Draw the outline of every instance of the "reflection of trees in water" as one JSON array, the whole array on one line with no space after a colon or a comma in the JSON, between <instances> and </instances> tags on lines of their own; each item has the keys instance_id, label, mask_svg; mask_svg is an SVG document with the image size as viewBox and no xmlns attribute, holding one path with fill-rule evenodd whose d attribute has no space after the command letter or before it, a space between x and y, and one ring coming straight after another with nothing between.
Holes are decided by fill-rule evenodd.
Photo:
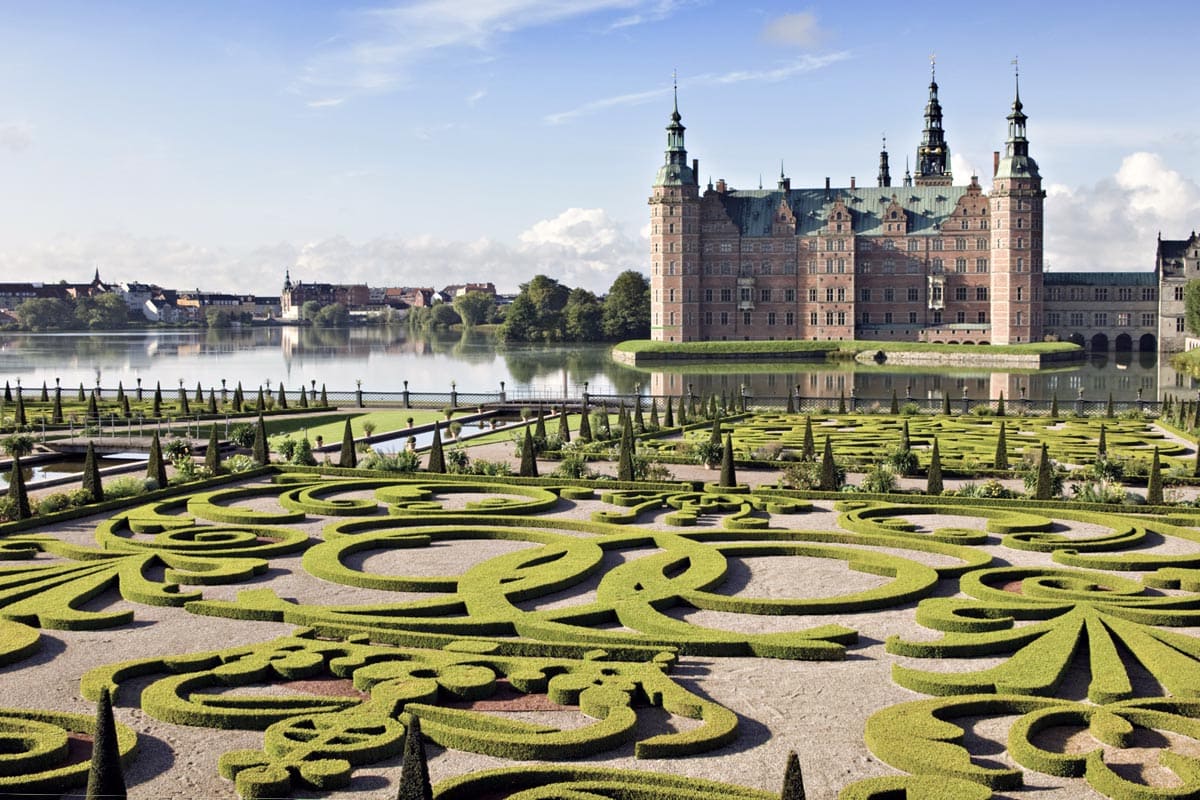
<instances>
[{"instance_id":1,"label":"reflection of trees in water","mask_svg":"<svg viewBox=\"0 0 1200 800\"><path fill-rule=\"evenodd\" d=\"M513 380L519 383L532 383L539 379L557 377L566 369L569 386L574 386L586 381L595 382L601 377L606 378L618 392L632 392L637 384L648 386L650 381L644 373L618 364L611 359L608 346L589 345L534 346L528 345L497 344Z\"/></svg>"}]
</instances>

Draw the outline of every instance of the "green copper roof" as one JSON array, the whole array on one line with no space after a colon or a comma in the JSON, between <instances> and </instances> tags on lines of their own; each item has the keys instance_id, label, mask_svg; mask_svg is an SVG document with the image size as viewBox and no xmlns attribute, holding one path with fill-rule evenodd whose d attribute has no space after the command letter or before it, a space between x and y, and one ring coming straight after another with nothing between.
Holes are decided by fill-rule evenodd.
<instances>
[{"instance_id":1,"label":"green copper roof","mask_svg":"<svg viewBox=\"0 0 1200 800\"><path fill-rule=\"evenodd\" d=\"M797 235L817 234L824 226L836 200L840 198L850 212L853 231L856 235L873 236L884 234L883 215L891 202L893 195L908 215L908 233L935 235L941 223L952 214L958 201L968 191L966 186L928 186L898 187L881 187L834 188L827 191L823 188L782 190L732 190L717 196L743 236L753 237L770 235L776 211L784 195L797 220Z\"/></svg>"}]
</instances>

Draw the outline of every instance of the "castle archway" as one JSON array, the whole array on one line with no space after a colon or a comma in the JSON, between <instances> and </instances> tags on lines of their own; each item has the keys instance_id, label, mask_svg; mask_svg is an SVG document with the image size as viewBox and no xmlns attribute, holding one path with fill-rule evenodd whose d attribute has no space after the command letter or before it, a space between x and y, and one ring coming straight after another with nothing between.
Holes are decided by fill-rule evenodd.
<instances>
[{"instance_id":1,"label":"castle archway","mask_svg":"<svg viewBox=\"0 0 1200 800\"><path fill-rule=\"evenodd\" d=\"M1114 339L1114 349L1118 352L1128 352L1132 350L1132 337L1126 333L1121 333Z\"/></svg>"},{"instance_id":2,"label":"castle archway","mask_svg":"<svg viewBox=\"0 0 1200 800\"><path fill-rule=\"evenodd\" d=\"M1091 338L1090 345L1091 352L1107 352L1109 348L1109 344L1108 337L1102 333L1097 333Z\"/></svg>"},{"instance_id":3,"label":"castle archway","mask_svg":"<svg viewBox=\"0 0 1200 800\"><path fill-rule=\"evenodd\" d=\"M1082 334L1076 333L1072 333L1067 337L1067 341L1082 347L1085 343L1085 340Z\"/></svg>"},{"instance_id":4,"label":"castle archway","mask_svg":"<svg viewBox=\"0 0 1200 800\"><path fill-rule=\"evenodd\" d=\"M1152 352L1157 350L1157 342L1156 338L1153 334L1147 333L1140 337L1139 342L1139 350L1146 352Z\"/></svg>"}]
</instances>

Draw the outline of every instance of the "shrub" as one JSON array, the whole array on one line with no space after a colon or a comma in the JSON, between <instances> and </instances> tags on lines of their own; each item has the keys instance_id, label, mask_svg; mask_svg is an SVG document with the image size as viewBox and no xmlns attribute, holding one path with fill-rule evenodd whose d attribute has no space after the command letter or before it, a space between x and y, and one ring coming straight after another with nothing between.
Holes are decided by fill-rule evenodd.
<instances>
[{"instance_id":1,"label":"shrub","mask_svg":"<svg viewBox=\"0 0 1200 800\"><path fill-rule=\"evenodd\" d=\"M71 498L65 493L53 493L42 498L37 505L37 515L44 515L54 513L65 509L71 507Z\"/></svg>"},{"instance_id":2,"label":"shrub","mask_svg":"<svg viewBox=\"0 0 1200 800\"><path fill-rule=\"evenodd\" d=\"M896 474L907 475L915 473L919 466L918 458L915 452L909 448L899 444L888 451L885 464Z\"/></svg>"},{"instance_id":3,"label":"shrub","mask_svg":"<svg viewBox=\"0 0 1200 800\"><path fill-rule=\"evenodd\" d=\"M32 436L25 434L17 434L5 438L0 445L9 456L25 456L32 452L36 443Z\"/></svg>"},{"instance_id":4,"label":"shrub","mask_svg":"<svg viewBox=\"0 0 1200 800\"><path fill-rule=\"evenodd\" d=\"M789 488L801 490L813 490L819 486L821 469L819 463L815 461L802 461L788 464L784 469L781 478L784 485Z\"/></svg>"},{"instance_id":5,"label":"shrub","mask_svg":"<svg viewBox=\"0 0 1200 800\"><path fill-rule=\"evenodd\" d=\"M872 493L885 494L895 492L898 485L896 473L888 463L878 462L871 467L864 477L861 487L862 491Z\"/></svg>"},{"instance_id":6,"label":"shrub","mask_svg":"<svg viewBox=\"0 0 1200 800\"><path fill-rule=\"evenodd\" d=\"M308 466L315 466L317 462L313 454L312 445L309 438L305 437L296 443L290 460L292 464Z\"/></svg>"},{"instance_id":7,"label":"shrub","mask_svg":"<svg viewBox=\"0 0 1200 800\"><path fill-rule=\"evenodd\" d=\"M231 473L242 473L257 468L258 464L250 457L243 454L237 454L230 457L224 461L223 465L226 470Z\"/></svg>"},{"instance_id":8,"label":"shrub","mask_svg":"<svg viewBox=\"0 0 1200 800\"><path fill-rule=\"evenodd\" d=\"M138 496L145 493L148 489L146 479L131 476L121 476L110 481L105 487L106 496L110 499L117 499Z\"/></svg>"},{"instance_id":9,"label":"shrub","mask_svg":"<svg viewBox=\"0 0 1200 800\"><path fill-rule=\"evenodd\" d=\"M175 437L164 443L162 450L165 457L169 460L173 461L180 457L190 455L191 450L189 442L186 439Z\"/></svg>"},{"instance_id":10,"label":"shrub","mask_svg":"<svg viewBox=\"0 0 1200 800\"><path fill-rule=\"evenodd\" d=\"M240 423L231 427L229 434L230 441L242 448L249 448L253 445L255 436L254 428L251 424L245 423Z\"/></svg>"},{"instance_id":11,"label":"shrub","mask_svg":"<svg viewBox=\"0 0 1200 800\"><path fill-rule=\"evenodd\" d=\"M1071 485L1072 499L1079 502L1084 502L1106 504L1124 504L1127 499L1127 493L1123 485L1119 482L1106 479L1088 480Z\"/></svg>"},{"instance_id":12,"label":"shrub","mask_svg":"<svg viewBox=\"0 0 1200 800\"><path fill-rule=\"evenodd\" d=\"M366 437L372 437L377 427L376 423L372 420L368 419L363 421L362 427Z\"/></svg>"},{"instance_id":13,"label":"shrub","mask_svg":"<svg viewBox=\"0 0 1200 800\"><path fill-rule=\"evenodd\" d=\"M18 504L15 499L6 495L0 497L0 521L11 521L19 518Z\"/></svg>"},{"instance_id":14,"label":"shrub","mask_svg":"<svg viewBox=\"0 0 1200 800\"><path fill-rule=\"evenodd\" d=\"M900 414L907 416L914 416L920 414L920 406L915 402L910 401L903 404L900 408Z\"/></svg>"},{"instance_id":15,"label":"shrub","mask_svg":"<svg viewBox=\"0 0 1200 800\"><path fill-rule=\"evenodd\" d=\"M779 460L783 452L783 445L777 442L773 442L758 447L752 453L753 460L770 461Z\"/></svg>"},{"instance_id":16,"label":"shrub","mask_svg":"<svg viewBox=\"0 0 1200 800\"><path fill-rule=\"evenodd\" d=\"M297 446L297 442L289 436L276 441L273 448L277 451L284 461L289 462L292 460Z\"/></svg>"},{"instance_id":17,"label":"shrub","mask_svg":"<svg viewBox=\"0 0 1200 800\"><path fill-rule=\"evenodd\" d=\"M588 478L593 475L592 471L588 466L585 456L578 449L572 448L562 451L562 457L551 476L557 478L580 479Z\"/></svg>"},{"instance_id":18,"label":"shrub","mask_svg":"<svg viewBox=\"0 0 1200 800\"><path fill-rule=\"evenodd\" d=\"M71 491L67 494L72 506L79 507L87 505L95 501L91 491L83 488L78 488Z\"/></svg>"},{"instance_id":19,"label":"shrub","mask_svg":"<svg viewBox=\"0 0 1200 800\"><path fill-rule=\"evenodd\" d=\"M360 468L377 471L396 472L416 472L420 466L420 457L416 452L404 449L393 453L384 453L373 450L368 450L366 455L359 463Z\"/></svg>"},{"instance_id":20,"label":"shrub","mask_svg":"<svg viewBox=\"0 0 1200 800\"><path fill-rule=\"evenodd\" d=\"M175 473L169 481L171 485L186 483L211 477L211 474L206 467L199 465L189 456L175 458L172 463Z\"/></svg>"},{"instance_id":21,"label":"shrub","mask_svg":"<svg viewBox=\"0 0 1200 800\"><path fill-rule=\"evenodd\" d=\"M723 455L723 445L718 442L714 442L710 440L706 440L692 445L692 451L698 463L703 464L711 468L719 464Z\"/></svg>"},{"instance_id":22,"label":"shrub","mask_svg":"<svg viewBox=\"0 0 1200 800\"><path fill-rule=\"evenodd\" d=\"M465 474L470 472L470 459L466 450L462 446L457 446L445 452L445 461L447 472L457 474Z\"/></svg>"},{"instance_id":23,"label":"shrub","mask_svg":"<svg viewBox=\"0 0 1200 800\"><path fill-rule=\"evenodd\" d=\"M513 475L513 471L510 465L504 461L491 461L484 459L475 459L471 465L471 474L486 476L509 476Z\"/></svg>"}]
</instances>

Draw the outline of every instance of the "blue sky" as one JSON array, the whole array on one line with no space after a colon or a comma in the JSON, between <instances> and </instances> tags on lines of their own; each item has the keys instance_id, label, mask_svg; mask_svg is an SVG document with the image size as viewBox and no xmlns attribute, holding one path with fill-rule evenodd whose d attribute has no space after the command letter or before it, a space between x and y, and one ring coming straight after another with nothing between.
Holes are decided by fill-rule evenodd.
<instances>
[{"instance_id":1,"label":"blue sky","mask_svg":"<svg viewBox=\"0 0 1200 800\"><path fill-rule=\"evenodd\" d=\"M928 7L889 3L757 3L675 0L438 0L370 4L319 2L48 2L0 6L0 280L84 278L97 266L105 277L201 288L275 292L287 267L295 278L391 285L490 279L507 290L538 271L601 291L621 269L645 266L646 194L663 152L672 70L676 68L689 152L701 160L701 173L746 188L775 181L781 158L795 186L874 181L881 136L886 133L895 177L919 140L931 53L935 53L956 183L978 169L986 186L992 150L1001 148L1012 91L1012 58L1019 55L1030 139L1047 184L1047 258L1051 269L1150 269L1155 233L1184 237L1200 218L1200 131L1186 31L1195 30L1200 16L1191 3L1029 2Z\"/></svg>"}]
</instances>

